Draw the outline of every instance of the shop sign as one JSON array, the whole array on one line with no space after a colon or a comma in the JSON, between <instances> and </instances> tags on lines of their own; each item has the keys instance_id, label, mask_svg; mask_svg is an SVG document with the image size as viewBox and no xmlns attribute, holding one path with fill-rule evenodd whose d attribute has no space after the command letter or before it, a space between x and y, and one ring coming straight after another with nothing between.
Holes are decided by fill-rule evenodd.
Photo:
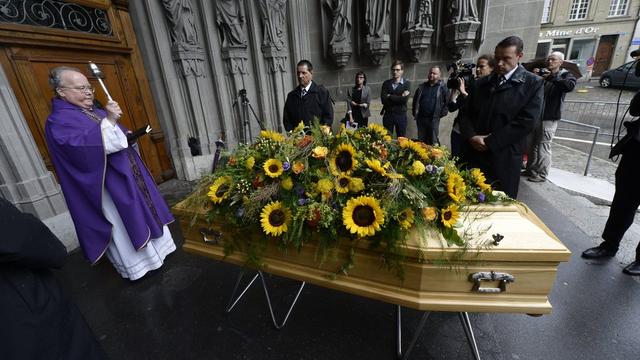
<instances>
[{"instance_id":1,"label":"shop sign","mask_svg":"<svg viewBox=\"0 0 640 360\"><path fill-rule=\"evenodd\" d=\"M581 27L575 30L571 29L564 30L558 29L552 29L540 32L539 35L540 38L547 37L569 37L573 35L595 34L601 29L598 27L589 26L585 27Z\"/></svg>"}]
</instances>

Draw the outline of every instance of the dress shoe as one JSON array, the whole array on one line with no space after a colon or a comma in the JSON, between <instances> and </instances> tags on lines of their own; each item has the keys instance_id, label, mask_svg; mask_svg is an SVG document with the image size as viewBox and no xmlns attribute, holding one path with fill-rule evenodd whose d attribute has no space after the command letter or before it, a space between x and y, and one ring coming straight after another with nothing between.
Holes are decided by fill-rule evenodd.
<instances>
[{"instance_id":1,"label":"dress shoe","mask_svg":"<svg viewBox=\"0 0 640 360\"><path fill-rule=\"evenodd\" d=\"M617 251L610 250L599 246L595 247L593 247L583 251L581 256L584 258L591 259L598 259L608 257L612 257L615 255ZM637 266L640 268L640 265Z\"/></svg>"},{"instance_id":2,"label":"dress shoe","mask_svg":"<svg viewBox=\"0 0 640 360\"><path fill-rule=\"evenodd\" d=\"M526 177L530 177L535 175L534 173L528 170L524 170L520 172L520 176Z\"/></svg>"},{"instance_id":3,"label":"dress shoe","mask_svg":"<svg viewBox=\"0 0 640 360\"><path fill-rule=\"evenodd\" d=\"M640 262L638 261L634 261L628 265L623 269L623 273L633 276L640 276Z\"/></svg>"},{"instance_id":4,"label":"dress shoe","mask_svg":"<svg viewBox=\"0 0 640 360\"><path fill-rule=\"evenodd\" d=\"M546 179L540 176L536 175L537 176L532 176L527 179L528 181L533 182L545 182L546 180Z\"/></svg>"}]
</instances>

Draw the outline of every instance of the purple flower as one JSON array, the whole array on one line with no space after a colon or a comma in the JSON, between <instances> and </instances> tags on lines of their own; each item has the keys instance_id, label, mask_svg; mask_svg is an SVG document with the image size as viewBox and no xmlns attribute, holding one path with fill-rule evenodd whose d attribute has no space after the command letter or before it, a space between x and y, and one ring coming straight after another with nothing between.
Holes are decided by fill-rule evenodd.
<instances>
[{"instance_id":1,"label":"purple flower","mask_svg":"<svg viewBox=\"0 0 640 360\"><path fill-rule=\"evenodd\" d=\"M298 194L296 195L301 196L305 194L305 190L303 186L297 185L296 185L294 189L295 194Z\"/></svg>"},{"instance_id":2,"label":"purple flower","mask_svg":"<svg viewBox=\"0 0 640 360\"><path fill-rule=\"evenodd\" d=\"M309 202L309 199L305 198L299 198L297 202L299 206L304 206L305 204Z\"/></svg>"},{"instance_id":3,"label":"purple flower","mask_svg":"<svg viewBox=\"0 0 640 360\"><path fill-rule=\"evenodd\" d=\"M477 197L479 202L484 202L486 198L485 194L483 192L479 192L481 193L478 193Z\"/></svg>"},{"instance_id":4,"label":"purple flower","mask_svg":"<svg viewBox=\"0 0 640 360\"><path fill-rule=\"evenodd\" d=\"M436 172L437 170L438 169L434 166L430 164L429 164L425 166L425 170L429 173L432 174Z\"/></svg>"},{"instance_id":5,"label":"purple flower","mask_svg":"<svg viewBox=\"0 0 640 360\"><path fill-rule=\"evenodd\" d=\"M283 164L283 171L287 171L290 170L291 166L291 164L287 161L286 160Z\"/></svg>"}]
</instances>

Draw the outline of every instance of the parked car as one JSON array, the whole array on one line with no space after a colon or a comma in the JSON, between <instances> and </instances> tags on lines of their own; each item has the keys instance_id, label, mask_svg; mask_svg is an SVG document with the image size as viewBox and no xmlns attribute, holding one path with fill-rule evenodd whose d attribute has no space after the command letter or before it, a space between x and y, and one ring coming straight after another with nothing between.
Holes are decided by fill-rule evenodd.
<instances>
[{"instance_id":1,"label":"parked car","mask_svg":"<svg viewBox=\"0 0 640 360\"><path fill-rule=\"evenodd\" d=\"M601 74L599 82L601 87L605 88L614 87L640 88L640 77L636 76L635 71L635 67L632 68L636 61L632 61L620 66L617 68L606 71Z\"/></svg>"}]
</instances>

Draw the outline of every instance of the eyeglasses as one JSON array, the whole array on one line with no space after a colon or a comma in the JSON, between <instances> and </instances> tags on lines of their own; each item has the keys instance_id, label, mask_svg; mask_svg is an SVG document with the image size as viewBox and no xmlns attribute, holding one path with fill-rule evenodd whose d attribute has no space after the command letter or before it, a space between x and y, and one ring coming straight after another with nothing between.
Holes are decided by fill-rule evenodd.
<instances>
[{"instance_id":1,"label":"eyeglasses","mask_svg":"<svg viewBox=\"0 0 640 360\"><path fill-rule=\"evenodd\" d=\"M68 87L62 86L60 88L75 90L81 92L85 92L89 91L92 93L96 92L95 91L95 89L93 86L89 85L85 85L85 86L72 87Z\"/></svg>"},{"instance_id":2,"label":"eyeglasses","mask_svg":"<svg viewBox=\"0 0 640 360\"><path fill-rule=\"evenodd\" d=\"M364 76L357 76L357 78L361 78L364 79Z\"/></svg>"},{"instance_id":3,"label":"eyeglasses","mask_svg":"<svg viewBox=\"0 0 640 360\"><path fill-rule=\"evenodd\" d=\"M404 69L400 68L394 68L391 70L395 72L396 71L401 71Z\"/></svg>"}]
</instances>

